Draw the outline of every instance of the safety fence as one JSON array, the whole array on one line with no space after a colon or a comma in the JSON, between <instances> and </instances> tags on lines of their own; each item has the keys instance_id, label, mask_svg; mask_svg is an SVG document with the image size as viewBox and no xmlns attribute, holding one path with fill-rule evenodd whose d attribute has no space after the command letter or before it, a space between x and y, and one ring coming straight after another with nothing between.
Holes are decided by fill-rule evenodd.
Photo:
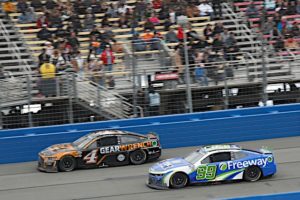
<instances>
[{"instance_id":1,"label":"safety fence","mask_svg":"<svg viewBox=\"0 0 300 200\"><path fill-rule=\"evenodd\" d=\"M138 66L134 69L130 68L123 70L109 72L98 69L94 71L64 71L55 75L52 79L43 78L39 75L9 77L4 79L0 79L0 83L2 87L0 94L0 129L30 127L106 120L175 114L194 112L274 105L300 102L300 81L299 60L288 59L276 60L269 60L267 66L268 70L265 78L260 63L254 59L248 58L248 60L240 61L217 61L209 63L202 63L204 66L191 65L187 74L183 67L179 70L178 66L170 66L163 71L160 65L149 68ZM135 57L133 62L138 62ZM189 83L186 82L189 76Z\"/></svg>"},{"instance_id":2,"label":"safety fence","mask_svg":"<svg viewBox=\"0 0 300 200\"><path fill-rule=\"evenodd\" d=\"M221 111L163 116L134 119L115 120L100 122L83 123L41 127L7 130L0 131L0 151L5 153L0 158L0 163L8 163L30 161L37 159L37 153L48 146L59 143L71 142L83 135L94 131L108 129L116 129L130 131L145 134L149 132L154 132L158 134L163 148L172 148L188 146L196 146L206 144L231 143L235 142L283 137L296 136L300 136L300 104L295 104L291 105L286 105L258 108L252 108Z\"/></svg>"}]
</instances>

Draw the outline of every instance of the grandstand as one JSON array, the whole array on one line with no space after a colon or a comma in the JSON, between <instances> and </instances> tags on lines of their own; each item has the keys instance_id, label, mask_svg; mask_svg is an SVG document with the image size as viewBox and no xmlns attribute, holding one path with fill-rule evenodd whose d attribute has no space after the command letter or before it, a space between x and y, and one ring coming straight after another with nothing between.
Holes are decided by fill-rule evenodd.
<instances>
[{"instance_id":1,"label":"grandstand","mask_svg":"<svg viewBox=\"0 0 300 200\"><path fill-rule=\"evenodd\" d=\"M199 9L202 1L182 1L172 0L158 1L154 4L142 0L114 1L61 1L41 1L43 6L27 1L11 2L12 10L6 10L3 4L0 16L1 33L0 64L5 76L0 80L3 87L0 96L0 119L3 128L9 128L126 118L151 115L149 104L149 93L152 88L160 92L159 114L183 113L188 111L189 102L193 102L193 111L201 111L256 106L262 101L265 105L269 99L273 104L299 102L300 63L299 32L300 13L290 10L282 12L284 6L277 4L268 6L262 1L227 1L220 4L221 10L216 11L218 1L210 1L215 11L214 15L200 12L191 13L189 9ZM44 63L53 63L57 73L53 78L51 89L46 89L41 68ZM174 16L187 15L189 23L184 28L177 22ZM186 64L184 49L184 35L182 31L186 31L188 52ZM189 66L191 83L187 83L185 67ZM186 92L190 87L192 91L192 99L187 99ZM178 37L171 41L166 40L167 34ZM276 19L277 24L272 26L271 19ZM19 122L13 119L17 116L23 119ZM281 31L277 30L279 24L283 27ZM175 33L168 33L171 28ZM267 24L272 28L266 30ZM112 70L108 69L112 63ZM140 8L145 8L143 13ZM38 111L33 111L35 106Z\"/></svg>"}]
</instances>

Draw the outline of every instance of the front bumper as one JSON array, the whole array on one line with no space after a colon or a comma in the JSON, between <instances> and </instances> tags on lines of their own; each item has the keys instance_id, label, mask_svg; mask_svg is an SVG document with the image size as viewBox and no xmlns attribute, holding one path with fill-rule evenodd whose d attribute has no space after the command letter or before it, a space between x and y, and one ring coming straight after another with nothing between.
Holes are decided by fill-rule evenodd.
<instances>
[{"instance_id":1,"label":"front bumper","mask_svg":"<svg viewBox=\"0 0 300 200\"><path fill-rule=\"evenodd\" d=\"M161 175L149 174L149 176L146 184L147 184L148 187L155 189L169 189L169 187L164 182L163 177L165 176Z\"/></svg>"},{"instance_id":2,"label":"front bumper","mask_svg":"<svg viewBox=\"0 0 300 200\"><path fill-rule=\"evenodd\" d=\"M47 172L58 172L57 163L57 161L49 162L45 161L44 158L40 157L39 158L38 163L38 167L36 168L40 171Z\"/></svg>"}]
</instances>

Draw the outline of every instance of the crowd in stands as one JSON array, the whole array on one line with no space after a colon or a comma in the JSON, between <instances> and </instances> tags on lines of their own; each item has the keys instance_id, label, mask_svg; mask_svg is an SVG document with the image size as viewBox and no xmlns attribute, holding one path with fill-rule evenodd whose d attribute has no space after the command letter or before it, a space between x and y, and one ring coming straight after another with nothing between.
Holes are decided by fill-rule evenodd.
<instances>
[{"instance_id":1,"label":"crowd in stands","mask_svg":"<svg viewBox=\"0 0 300 200\"><path fill-rule=\"evenodd\" d=\"M114 28L127 28L131 29L133 47L135 51L139 51L154 50L159 48L159 44L157 41L163 40L167 43L177 43L174 49L176 53L176 62L181 83L185 82L183 66L185 64L183 38L183 27L177 26L177 16L184 15L191 17L209 16L213 20L222 19L222 15L221 0L193 0L189 1L185 0L139 0L133 5L128 5L125 0L117 1L111 3L107 3L97 0L58 1L48 0L44 1L38 0L24 1L26 0L18 0L16 4L9 1L3 2L2 9L8 13L18 12L22 14L18 17L18 23L35 23L37 28L41 28L37 34L37 39L45 41L43 49L39 56L40 73L45 73L46 65L57 72L70 71L76 72L82 77L88 77L105 87L114 88L115 85L113 75L104 75L114 71L114 66L116 59L115 53L122 52L122 48L119 42L115 38ZM202 34L196 31L189 24L187 34L189 62L194 81L202 85L208 85L208 78L212 79L216 84L224 79L224 72L228 78L234 76L233 69L229 68L224 69L224 65L215 65L211 67L206 66L207 63L213 62L217 62L221 63L226 60L231 60L235 59L234 53L238 51L234 34L223 27L223 23L215 23L217 25L207 24ZM87 58L83 57L80 51L80 43L78 39L78 33L83 32L89 32L90 37L89 52ZM164 25L164 30L168 32L164 36L156 29L156 25ZM97 13L105 13L100 23L95 22ZM145 29L140 32L135 29L142 25ZM119 18L118 21L112 21L111 18ZM37 11L43 14L36 14ZM83 14L84 18L80 18Z\"/></svg>"},{"instance_id":2,"label":"crowd in stands","mask_svg":"<svg viewBox=\"0 0 300 200\"><path fill-rule=\"evenodd\" d=\"M269 40L269 43L273 45L275 50L278 52L285 51L286 49L291 50L295 50L299 49L300 45L300 31L299 27L300 19L300 0L264 0L266 1L256 2L254 1L250 3L245 11L246 15L249 17L250 21L256 21L260 22L259 26L260 30L263 34L265 39Z\"/></svg>"}]
</instances>

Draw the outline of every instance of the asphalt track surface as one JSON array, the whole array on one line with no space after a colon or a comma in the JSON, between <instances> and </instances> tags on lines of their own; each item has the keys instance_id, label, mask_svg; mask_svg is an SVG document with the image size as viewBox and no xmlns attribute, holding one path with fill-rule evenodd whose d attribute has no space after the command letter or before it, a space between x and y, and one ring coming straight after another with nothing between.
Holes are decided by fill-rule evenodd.
<instances>
[{"instance_id":1,"label":"asphalt track surface","mask_svg":"<svg viewBox=\"0 0 300 200\"><path fill-rule=\"evenodd\" d=\"M44 173L36 171L36 162L29 162L25 163L0 165L0 200L99 200L155 200L162 199L166 200L183 199L187 200L200 199L221 199L242 196L296 191L300 190L300 137L285 138L239 143L246 148L259 148L262 146L266 146L272 149L275 155L275 160L278 164L278 172L275 176L252 183L244 182L235 182L218 184L198 185L189 186L183 189L176 190L172 189L168 190L156 190L148 188L145 184L147 177L148 167L154 163L145 164L140 166L129 166L106 168L83 170L77 170L72 172L62 173ZM184 156L197 147L189 147L187 148L168 149L163 151L162 159L178 156Z\"/></svg>"}]
</instances>

